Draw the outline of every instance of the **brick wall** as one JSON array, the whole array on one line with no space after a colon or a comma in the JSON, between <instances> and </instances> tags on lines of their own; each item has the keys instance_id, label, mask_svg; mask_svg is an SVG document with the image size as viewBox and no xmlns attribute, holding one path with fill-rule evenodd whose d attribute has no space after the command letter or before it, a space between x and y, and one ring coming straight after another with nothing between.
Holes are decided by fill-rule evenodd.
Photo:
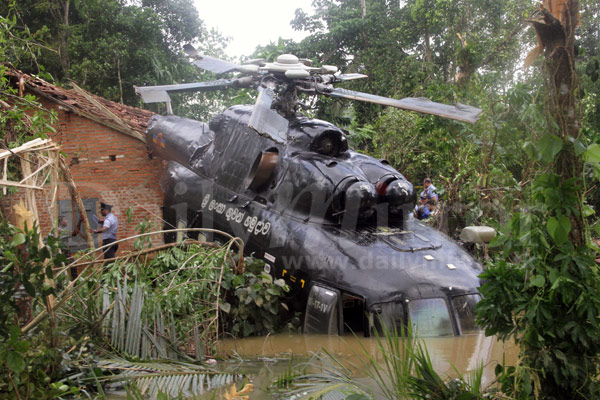
<instances>
[{"instance_id":1,"label":"brick wall","mask_svg":"<svg viewBox=\"0 0 600 400\"><path fill-rule=\"evenodd\" d=\"M118 240L136 234L136 225L146 218L150 219L157 229L162 228L161 218L162 192L158 183L164 164L158 159L150 159L144 143L96 122L59 109L54 103L42 101L47 108L55 109L59 116L55 132L49 136L60 145L71 170L75 182L83 199L97 198L114 206L113 211L119 221ZM48 208L42 196L38 196L38 206L41 228L44 235L50 231L52 223L47 212ZM15 203L20 195L16 194L0 200L4 213L9 213L7 206ZM59 190L59 200L70 199L66 185L62 184ZM133 246L131 241L120 245L118 254L122 254ZM130 208L132 212L132 219L128 223L127 212ZM158 237L152 240L157 244L161 242L162 238Z\"/></svg>"}]
</instances>

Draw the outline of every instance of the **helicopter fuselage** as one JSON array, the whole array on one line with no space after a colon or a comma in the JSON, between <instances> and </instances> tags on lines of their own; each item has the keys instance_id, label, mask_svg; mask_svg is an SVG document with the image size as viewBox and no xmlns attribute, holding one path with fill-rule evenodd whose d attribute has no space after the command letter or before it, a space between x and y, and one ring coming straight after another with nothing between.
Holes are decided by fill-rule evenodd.
<instances>
[{"instance_id":1,"label":"helicopter fuselage","mask_svg":"<svg viewBox=\"0 0 600 400\"><path fill-rule=\"evenodd\" d=\"M473 307L478 300L479 275L483 268L466 251L440 232L412 218L415 196L414 187L402 175L385 162L350 150L343 132L330 123L305 117L289 118L288 132L281 132L282 142L260 134L247 125L253 111L251 106L235 106L212 119L210 125L174 116L154 116L147 132L147 141L153 153L170 161L161 182L165 192L164 218L171 227L209 227L225 231L244 240L246 252L265 260L265 270L275 278L283 278L292 290L292 302L295 309L305 311L304 331L308 333L340 334L349 329L369 334L383 322L401 326L412 323L423 336L454 335L464 334L475 330ZM167 235L166 241L176 240L175 235Z\"/></svg>"}]
</instances>

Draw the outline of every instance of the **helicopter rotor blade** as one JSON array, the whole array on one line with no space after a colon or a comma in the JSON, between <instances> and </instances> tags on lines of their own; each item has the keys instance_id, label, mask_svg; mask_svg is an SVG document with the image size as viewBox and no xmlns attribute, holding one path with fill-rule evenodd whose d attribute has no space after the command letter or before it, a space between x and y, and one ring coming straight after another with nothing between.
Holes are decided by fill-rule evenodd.
<instances>
[{"instance_id":1,"label":"helicopter rotor blade","mask_svg":"<svg viewBox=\"0 0 600 400\"><path fill-rule=\"evenodd\" d=\"M335 78L343 82L344 81L359 79L368 78L368 75L366 75L358 73L349 73L347 74L338 74L334 75Z\"/></svg>"},{"instance_id":2,"label":"helicopter rotor blade","mask_svg":"<svg viewBox=\"0 0 600 400\"><path fill-rule=\"evenodd\" d=\"M248 125L261 134L265 134L278 143L285 143L287 136L287 129L289 124L288 120L281 116L276 111L271 109L271 108L275 95L272 87L259 87L259 94L250 118Z\"/></svg>"},{"instance_id":3,"label":"helicopter rotor blade","mask_svg":"<svg viewBox=\"0 0 600 400\"><path fill-rule=\"evenodd\" d=\"M191 44L184 45L184 50L188 56L194 59L193 64L202 69L210 71L219 74L223 74L223 73L240 71L241 66L233 63L208 56L200 54Z\"/></svg>"},{"instance_id":4,"label":"helicopter rotor blade","mask_svg":"<svg viewBox=\"0 0 600 400\"><path fill-rule=\"evenodd\" d=\"M240 87L242 86L239 79L222 79L214 81L167 85L155 86L134 86L135 92L140 95L145 103L166 102L171 101L168 93L198 92L202 92L225 89L232 87Z\"/></svg>"},{"instance_id":5,"label":"helicopter rotor blade","mask_svg":"<svg viewBox=\"0 0 600 400\"><path fill-rule=\"evenodd\" d=\"M425 113L439 116L464 122L473 123L477 121L482 110L478 108L458 103L455 106L438 103L425 98L411 98L395 99L344 89L333 88L323 93L329 96L336 98L344 98L378 104L390 106L397 108Z\"/></svg>"}]
</instances>

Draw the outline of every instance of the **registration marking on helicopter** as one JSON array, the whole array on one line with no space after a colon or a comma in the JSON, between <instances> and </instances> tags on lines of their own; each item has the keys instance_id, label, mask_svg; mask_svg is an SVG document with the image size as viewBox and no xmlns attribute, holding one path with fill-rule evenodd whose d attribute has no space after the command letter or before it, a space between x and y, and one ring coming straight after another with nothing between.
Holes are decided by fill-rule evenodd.
<instances>
[{"instance_id":1,"label":"registration marking on helicopter","mask_svg":"<svg viewBox=\"0 0 600 400\"><path fill-rule=\"evenodd\" d=\"M230 222L234 222L238 224L242 224L247 231L256 235L267 235L271 228L271 223L260 220L255 216L246 215L246 211L242 211L236 207L228 206L224 203L211 199L211 194L206 194L203 199L201 204L201 208L222 215L224 214L227 221Z\"/></svg>"}]
</instances>

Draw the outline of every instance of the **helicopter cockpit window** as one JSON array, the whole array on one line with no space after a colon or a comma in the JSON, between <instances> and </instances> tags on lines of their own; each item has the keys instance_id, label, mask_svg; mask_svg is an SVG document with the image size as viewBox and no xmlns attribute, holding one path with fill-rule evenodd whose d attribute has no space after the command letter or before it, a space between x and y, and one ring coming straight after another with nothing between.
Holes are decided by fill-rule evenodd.
<instances>
[{"instance_id":1,"label":"helicopter cockpit window","mask_svg":"<svg viewBox=\"0 0 600 400\"><path fill-rule=\"evenodd\" d=\"M274 176L274 171L279 159L279 151L275 148L271 148L259 154L256 158L245 181L245 187L256 192L264 190L271 181Z\"/></svg>"},{"instance_id":2,"label":"helicopter cockpit window","mask_svg":"<svg viewBox=\"0 0 600 400\"><path fill-rule=\"evenodd\" d=\"M475 306L480 300L480 296L477 294L469 294L471 295L457 296L452 299L452 303L458 322L461 334L475 333L480 331L482 329L475 323L475 318L476 314L474 310Z\"/></svg>"},{"instance_id":3,"label":"helicopter cockpit window","mask_svg":"<svg viewBox=\"0 0 600 400\"><path fill-rule=\"evenodd\" d=\"M391 302L378 304L373 308L374 312L372 326L380 337L384 336L383 324L386 328L391 333L396 332L400 337L405 331L405 314L402 302Z\"/></svg>"},{"instance_id":4,"label":"helicopter cockpit window","mask_svg":"<svg viewBox=\"0 0 600 400\"><path fill-rule=\"evenodd\" d=\"M420 337L441 336L451 336L454 334L447 305L444 299L440 298L425 299L411 300L408 304L409 318L412 325L413 332Z\"/></svg>"}]
</instances>

